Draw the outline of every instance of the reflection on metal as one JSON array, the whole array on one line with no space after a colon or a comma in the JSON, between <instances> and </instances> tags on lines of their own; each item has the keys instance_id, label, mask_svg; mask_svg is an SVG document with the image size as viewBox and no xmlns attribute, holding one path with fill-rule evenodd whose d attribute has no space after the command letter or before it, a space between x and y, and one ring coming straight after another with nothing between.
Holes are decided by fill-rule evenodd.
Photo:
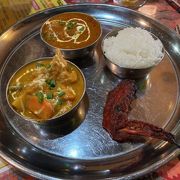
<instances>
[{"instance_id":1,"label":"reflection on metal","mask_svg":"<svg viewBox=\"0 0 180 180\"><path fill-rule=\"evenodd\" d=\"M22 153L25 154L27 153L27 148L25 147L21 149Z\"/></svg>"},{"instance_id":2,"label":"reflection on metal","mask_svg":"<svg viewBox=\"0 0 180 180\"><path fill-rule=\"evenodd\" d=\"M99 19L103 27L103 36L112 29L122 26L145 26L138 22L139 18L148 23L153 33L158 36L165 37L162 40L168 54L158 66L150 73L148 77L141 80L142 84L142 91L137 93L137 99L134 101L130 116L158 125L161 127L165 126L168 131L176 132L175 137L180 138L179 126L178 121L180 116L179 87L179 81L175 76L179 77L180 66L179 55L172 45L176 42L180 45L180 39L170 30L149 18L130 10L116 6L90 4L92 5L70 5L46 11L35 15L27 19L13 27L14 31L8 31L7 34L11 33L14 38L9 41L4 42L2 47L0 39L0 61L5 63L1 70L0 85L0 155L7 161L21 170L42 179L70 179L77 178L90 179L92 175L98 178L111 178L126 179L130 177L135 178L150 172L155 169L164 164L180 152L173 146L168 143L164 144L162 148L157 148L162 141L156 140L145 139L143 143L131 142L120 143L113 141L109 135L102 127L102 120L103 108L106 98L106 94L119 83L120 79L114 75L104 67L104 61L99 43L92 59L88 58L76 63L82 68L87 81L87 93L79 109L65 126L48 127L44 126L38 126L15 116L14 112L9 108L5 97L6 95L5 91L8 80L14 71L26 62L28 62L36 58L53 55L53 50L45 45L40 39L39 32L40 26L48 18L58 13L71 11L86 12ZM108 16L114 16L109 22ZM169 111L169 102L173 102ZM177 46L179 53L180 51L179 46Z\"/></svg>"},{"instance_id":3,"label":"reflection on metal","mask_svg":"<svg viewBox=\"0 0 180 180\"><path fill-rule=\"evenodd\" d=\"M149 78L149 74L146 79L147 79L147 83L146 83L149 88L151 88L152 84L151 86L151 82Z\"/></svg>"},{"instance_id":4,"label":"reflection on metal","mask_svg":"<svg viewBox=\"0 0 180 180\"><path fill-rule=\"evenodd\" d=\"M169 111L173 110L173 104L175 104L171 101L170 100L168 107L169 105L168 109Z\"/></svg>"},{"instance_id":5,"label":"reflection on metal","mask_svg":"<svg viewBox=\"0 0 180 180\"><path fill-rule=\"evenodd\" d=\"M139 23L144 27L150 26L149 25L149 23L148 22L141 19L140 21L139 19Z\"/></svg>"},{"instance_id":6,"label":"reflection on metal","mask_svg":"<svg viewBox=\"0 0 180 180\"><path fill-rule=\"evenodd\" d=\"M73 158L77 158L78 156L78 152L75 148L74 150L72 146L69 152L68 151L69 156Z\"/></svg>"},{"instance_id":7,"label":"reflection on metal","mask_svg":"<svg viewBox=\"0 0 180 180\"><path fill-rule=\"evenodd\" d=\"M179 50L180 46L179 48L180 45L178 43L174 43L176 44L173 44L174 51L179 54L180 54Z\"/></svg>"}]
</instances>

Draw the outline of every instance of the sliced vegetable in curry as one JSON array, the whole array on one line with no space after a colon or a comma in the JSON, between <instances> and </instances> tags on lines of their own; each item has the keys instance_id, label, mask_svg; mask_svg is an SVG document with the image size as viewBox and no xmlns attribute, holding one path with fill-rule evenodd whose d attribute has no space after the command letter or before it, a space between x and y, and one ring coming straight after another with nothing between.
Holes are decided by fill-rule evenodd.
<instances>
[{"instance_id":1,"label":"sliced vegetable in curry","mask_svg":"<svg viewBox=\"0 0 180 180\"><path fill-rule=\"evenodd\" d=\"M17 71L10 80L7 93L9 102L13 109L23 116L39 121L49 119L55 116L61 115L72 109L80 100L84 92L84 80L82 75L78 68L71 63L64 60L62 56L58 50L53 59L46 59L35 61L24 66Z\"/></svg>"}]
</instances>

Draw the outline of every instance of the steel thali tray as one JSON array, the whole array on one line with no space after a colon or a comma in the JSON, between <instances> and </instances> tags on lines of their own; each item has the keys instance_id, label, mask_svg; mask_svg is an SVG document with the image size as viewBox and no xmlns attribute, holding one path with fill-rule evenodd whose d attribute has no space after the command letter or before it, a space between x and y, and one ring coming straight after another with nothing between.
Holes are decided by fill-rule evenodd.
<instances>
[{"instance_id":1,"label":"steel thali tray","mask_svg":"<svg viewBox=\"0 0 180 180\"><path fill-rule=\"evenodd\" d=\"M72 119L70 125L59 126L56 128L41 126L23 120L16 116L9 107L6 100L6 86L10 77L20 66L37 58L53 56L55 51L41 41L39 33L40 27L46 19L58 13L74 11L87 13L95 17L101 22L103 29L103 36L112 29L120 27L132 26L144 28L153 33L161 39L166 50L166 54L163 60L149 75L146 79L137 80L138 87L143 87L138 93L138 97L133 106L130 116L147 121L161 127L175 134L176 138L180 140L180 125L179 121L180 113L179 90L180 84L179 80L180 70L180 38L172 31L155 21L147 17L132 10L120 7L110 5L90 4L83 4L79 5L70 5L47 10L36 14L21 21L12 27L0 37L0 62L1 66L0 87L0 155L11 164L21 170L31 175L41 179L97 178L109 178L128 179L138 177L148 173L158 168L179 154L180 152L174 145L161 141L148 139L144 142L122 143L118 143L112 140L108 134L102 127L102 114L107 92L117 85L121 80L114 75L105 67L101 49L101 39L94 53L93 57L86 58L75 62L82 70L87 81L87 88L86 95L79 108Z\"/></svg>"}]
</instances>

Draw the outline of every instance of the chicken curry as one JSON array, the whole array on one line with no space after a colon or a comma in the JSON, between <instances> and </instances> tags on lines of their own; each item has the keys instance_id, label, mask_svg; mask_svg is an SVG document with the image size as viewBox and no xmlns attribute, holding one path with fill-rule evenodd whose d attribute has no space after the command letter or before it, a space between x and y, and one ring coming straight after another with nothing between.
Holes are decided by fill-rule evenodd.
<instances>
[{"instance_id":1,"label":"chicken curry","mask_svg":"<svg viewBox=\"0 0 180 180\"><path fill-rule=\"evenodd\" d=\"M57 48L66 49L77 49L81 48L86 47L94 43L100 36L101 32L101 28L100 23L91 16L87 15L87 14L75 12L67 12L69 13L65 13L59 14L47 20L43 25L41 29L41 35L42 39L50 45Z\"/></svg>"}]
</instances>

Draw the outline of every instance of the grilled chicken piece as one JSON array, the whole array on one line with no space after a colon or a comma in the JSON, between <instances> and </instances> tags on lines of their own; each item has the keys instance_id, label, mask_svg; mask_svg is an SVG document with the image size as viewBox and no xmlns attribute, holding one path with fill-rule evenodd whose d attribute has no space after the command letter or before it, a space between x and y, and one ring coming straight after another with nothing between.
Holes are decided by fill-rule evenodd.
<instances>
[{"instance_id":1,"label":"grilled chicken piece","mask_svg":"<svg viewBox=\"0 0 180 180\"><path fill-rule=\"evenodd\" d=\"M111 91L108 94L103 114L103 121L102 125L115 141L122 142L131 140L136 136L143 136L155 138L164 140L175 144L179 147L180 147L175 141L175 140L174 136L170 133L165 131L161 128L154 126L154 125L137 120L129 120L128 118L128 114L130 110L130 106L132 102L135 98L136 89L135 82L132 80L124 80Z\"/></svg>"}]
</instances>

